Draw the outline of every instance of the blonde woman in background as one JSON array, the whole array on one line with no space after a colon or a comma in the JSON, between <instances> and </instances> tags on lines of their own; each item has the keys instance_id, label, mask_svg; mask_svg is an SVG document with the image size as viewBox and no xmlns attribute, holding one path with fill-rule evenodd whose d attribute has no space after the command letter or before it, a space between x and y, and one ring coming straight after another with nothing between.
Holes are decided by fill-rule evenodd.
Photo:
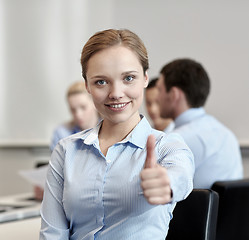
<instances>
[{"instance_id":1,"label":"blonde woman in background","mask_svg":"<svg viewBox=\"0 0 249 240\"><path fill-rule=\"evenodd\" d=\"M72 115L72 120L68 122L62 124L55 129L53 134L52 141L50 147L51 151L52 151L60 139L64 138L68 136L86 129L94 127L99 121L99 116L93 103L91 95L87 92L84 81L80 81L75 83L70 86L67 92L67 100L70 111Z\"/></svg>"},{"instance_id":2,"label":"blonde woman in background","mask_svg":"<svg viewBox=\"0 0 249 240\"><path fill-rule=\"evenodd\" d=\"M60 125L54 130L50 147L51 152L52 152L57 143L62 139L71 135L79 132L86 129L91 128L97 125L97 124L100 119L99 115L93 103L91 95L87 91L83 80L74 83L70 86L68 90L66 95L69 108L73 119L69 121ZM44 189L38 186L34 186L34 192L35 198L42 201Z\"/></svg>"}]
</instances>

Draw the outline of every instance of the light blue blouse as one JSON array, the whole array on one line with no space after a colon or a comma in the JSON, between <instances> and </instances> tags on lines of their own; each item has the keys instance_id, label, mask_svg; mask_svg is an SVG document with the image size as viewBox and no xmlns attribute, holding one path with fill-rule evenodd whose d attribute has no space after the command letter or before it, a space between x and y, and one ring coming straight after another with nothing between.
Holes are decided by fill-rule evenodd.
<instances>
[{"instance_id":1,"label":"light blue blouse","mask_svg":"<svg viewBox=\"0 0 249 240\"><path fill-rule=\"evenodd\" d=\"M163 132L168 133L174 130L175 126L175 124L173 120L163 131Z\"/></svg>"},{"instance_id":2,"label":"light blue blouse","mask_svg":"<svg viewBox=\"0 0 249 240\"><path fill-rule=\"evenodd\" d=\"M174 132L178 133L182 136L194 155L195 163L194 188L210 188L215 181L224 180L231 180L243 178L243 170L242 159L239 144L236 138L232 132L215 118L207 114L203 108L192 108L179 115L175 120L175 128Z\"/></svg>"},{"instance_id":3,"label":"light blue blouse","mask_svg":"<svg viewBox=\"0 0 249 240\"><path fill-rule=\"evenodd\" d=\"M164 240L167 233L169 224L176 201L182 200L188 196L193 186L194 162L192 153L179 135L174 133L166 134L151 128L146 118L142 117L141 121L125 139L110 147L105 157L101 152L98 139L98 133L101 123L95 128L78 133L61 140L53 152L48 171L43 202L41 209L42 224L40 234L40 240L68 239L77 240L88 240L92 239L101 240L122 239L136 240L140 239L147 240ZM172 202L164 205L150 205L143 195L140 185L140 174L146 158L146 144L147 138L150 134L154 134L156 138L156 153L158 157L158 163L167 168L173 194Z\"/></svg>"}]
</instances>

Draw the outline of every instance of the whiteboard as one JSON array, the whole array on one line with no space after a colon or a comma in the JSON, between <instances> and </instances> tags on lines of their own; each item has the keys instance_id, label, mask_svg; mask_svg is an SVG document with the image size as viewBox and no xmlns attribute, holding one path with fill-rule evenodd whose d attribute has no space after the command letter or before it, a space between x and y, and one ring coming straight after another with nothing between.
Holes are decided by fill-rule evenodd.
<instances>
[{"instance_id":1,"label":"whiteboard","mask_svg":"<svg viewBox=\"0 0 249 240\"><path fill-rule=\"evenodd\" d=\"M188 57L201 62L209 74L211 81L211 92L205 108L207 112L213 115L233 131L242 145L249 145L249 111L247 105L249 101L249 33L248 29L249 17L249 2L244 0L232 1L223 0L219 1L212 0L208 1L190 0L169 1L161 0L154 1L112 0L104 1L90 0L86 1L77 0L73 3L69 1L46 1L32 0L14 1L1 0L0 5L0 93L0 144L49 144L53 128L58 124L70 118L65 99L65 93L68 86L73 82L81 79L80 55L82 47L89 37L97 31L108 28L127 28L134 31L143 39L148 50L150 62L149 76L153 77L157 75L163 65L176 58ZM146 115L144 105L140 111Z\"/></svg>"}]
</instances>

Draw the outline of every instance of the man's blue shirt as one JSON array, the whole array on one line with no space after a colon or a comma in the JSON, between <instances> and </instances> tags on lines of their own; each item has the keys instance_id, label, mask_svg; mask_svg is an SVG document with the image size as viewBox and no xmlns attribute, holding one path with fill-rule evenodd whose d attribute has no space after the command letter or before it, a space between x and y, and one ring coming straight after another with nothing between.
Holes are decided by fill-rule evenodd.
<instances>
[{"instance_id":1,"label":"man's blue shirt","mask_svg":"<svg viewBox=\"0 0 249 240\"><path fill-rule=\"evenodd\" d=\"M210 188L215 181L224 180L231 180L243 178L243 170L242 159L239 144L234 134L226 127L216 119L206 113L202 107L200 108L192 108L184 112L175 119L175 127L174 132L181 134L186 143L194 154L195 164L194 188Z\"/></svg>"}]
</instances>

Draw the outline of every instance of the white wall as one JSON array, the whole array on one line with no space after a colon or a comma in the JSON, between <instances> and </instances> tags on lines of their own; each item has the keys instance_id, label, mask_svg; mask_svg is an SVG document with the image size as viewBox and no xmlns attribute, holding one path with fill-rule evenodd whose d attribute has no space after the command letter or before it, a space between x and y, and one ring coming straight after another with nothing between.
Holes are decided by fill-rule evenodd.
<instances>
[{"instance_id":1,"label":"white wall","mask_svg":"<svg viewBox=\"0 0 249 240\"><path fill-rule=\"evenodd\" d=\"M0 0L0 13L4 13L0 22L0 115L0 144L25 143L29 144L40 143L48 144L52 129L59 123L68 119L69 115L65 101L65 91L70 83L81 78L80 53L83 45L90 36L97 31L108 28L128 28L136 32L144 41L148 49L150 60L150 75L155 77L164 64L173 59L180 57L189 57L201 62L207 70L210 76L212 85L211 93L206 108L209 113L213 114L233 130L242 143L249 143L249 113L247 105L249 101L249 33L248 29L249 15L249 2L244 0L222 0L218 1L180 0L175 1L163 0L146 0L142 1L126 0L76 0L72 1L62 0ZM142 112L146 114L145 109L141 108Z\"/></svg>"},{"instance_id":2,"label":"white wall","mask_svg":"<svg viewBox=\"0 0 249 240\"><path fill-rule=\"evenodd\" d=\"M87 1L75 0L73 5L68 1L54 0L50 1L30 0L25 0L21 1L17 0L3 0L0 5L3 13L3 28L1 33L0 50L3 55L3 60L0 65L4 70L4 74L0 80L1 87L0 88L4 95L1 95L1 102L2 108L0 124L2 126L0 134L0 142L5 144L46 144L49 142L52 130L56 125L70 118L65 99L65 94L68 87L72 82L82 79L80 68L80 54L82 46L88 37L85 33L87 28Z\"/></svg>"}]
</instances>

